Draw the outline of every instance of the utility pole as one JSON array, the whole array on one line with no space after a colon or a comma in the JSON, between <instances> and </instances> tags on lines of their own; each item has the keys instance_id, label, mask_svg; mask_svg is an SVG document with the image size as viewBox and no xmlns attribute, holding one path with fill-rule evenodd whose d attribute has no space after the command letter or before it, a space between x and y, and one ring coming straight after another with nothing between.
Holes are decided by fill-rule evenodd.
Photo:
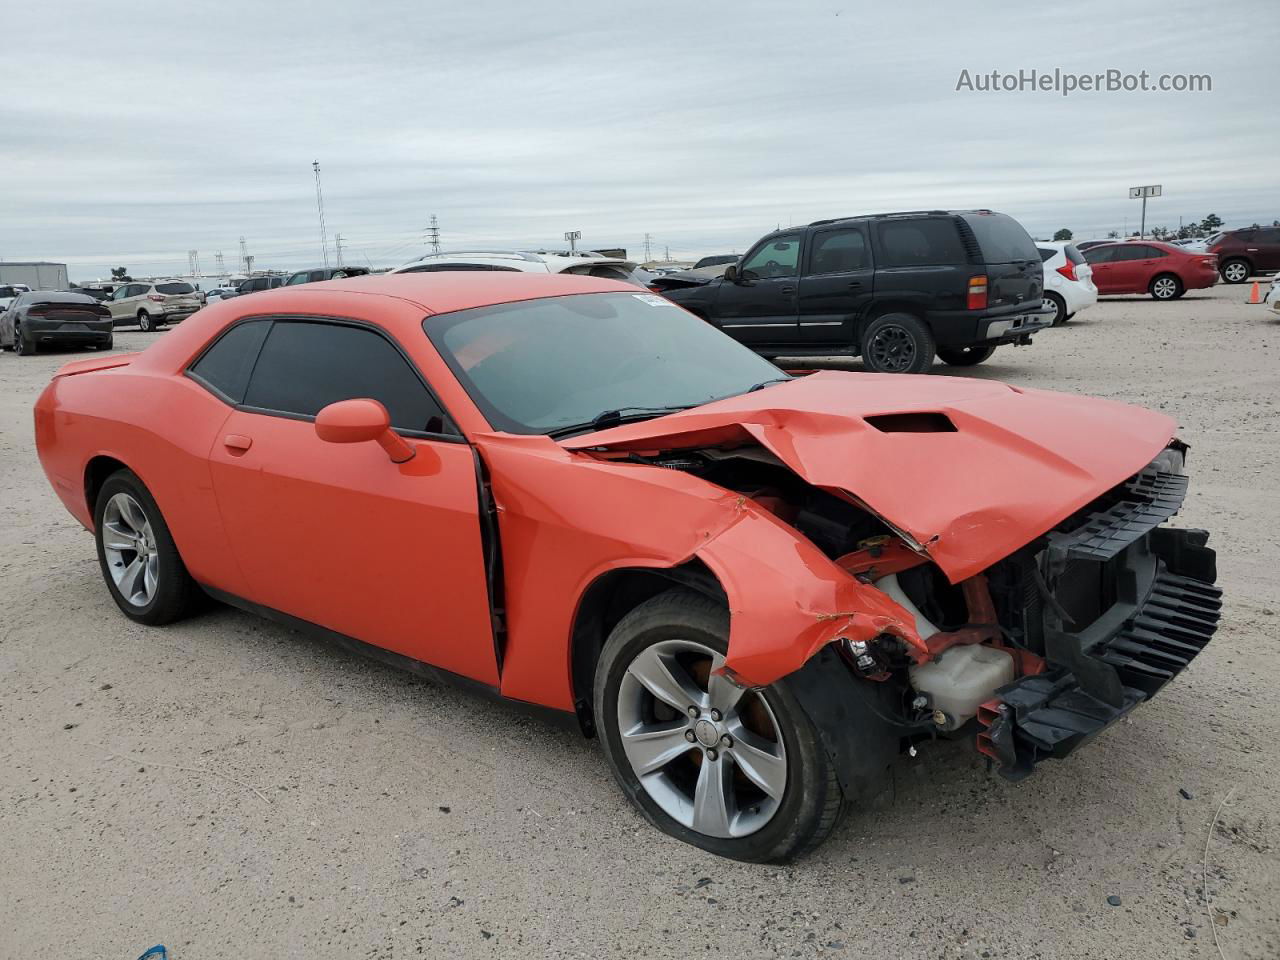
<instances>
[{"instance_id":1,"label":"utility pole","mask_svg":"<svg viewBox=\"0 0 1280 960\"><path fill-rule=\"evenodd\" d=\"M342 239L343 239L340 233L335 236L336 256L336 265L340 270L343 266Z\"/></svg>"},{"instance_id":2,"label":"utility pole","mask_svg":"<svg viewBox=\"0 0 1280 960\"><path fill-rule=\"evenodd\" d=\"M247 252L246 238L242 235L239 239L240 257L240 268L241 272L247 274L249 269L248 265L250 258Z\"/></svg>"},{"instance_id":3,"label":"utility pole","mask_svg":"<svg viewBox=\"0 0 1280 960\"><path fill-rule=\"evenodd\" d=\"M669 245L664 245L664 261L670 263L671 259L669 251Z\"/></svg>"},{"instance_id":4,"label":"utility pole","mask_svg":"<svg viewBox=\"0 0 1280 960\"><path fill-rule=\"evenodd\" d=\"M433 213L430 218L430 225L426 228L425 239L432 253L439 253L440 249L439 230L437 216Z\"/></svg>"},{"instance_id":5,"label":"utility pole","mask_svg":"<svg viewBox=\"0 0 1280 960\"><path fill-rule=\"evenodd\" d=\"M326 270L329 266L329 262L322 193L319 161L315 160L312 165L315 177L317 205L318 209L320 234L323 262Z\"/></svg>"},{"instance_id":6,"label":"utility pole","mask_svg":"<svg viewBox=\"0 0 1280 960\"><path fill-rule=\"evenodd\" d=\"M581 230L575 230L573 231L569 231L564 234L564 239L568 241L570 246L570 256L576 255L576 241L581 238Z\"/></svg>"},{"instance_id":7,"label":"utility pole","mask_svg":"<svg viewBox=\"0 0 1280 960\"><path fill-rule=\"evenodd\" d=\"M646 232L644 235L644 262L650 262L652 258L651 255L651 234Z\"/></svg>"}]
</instances>

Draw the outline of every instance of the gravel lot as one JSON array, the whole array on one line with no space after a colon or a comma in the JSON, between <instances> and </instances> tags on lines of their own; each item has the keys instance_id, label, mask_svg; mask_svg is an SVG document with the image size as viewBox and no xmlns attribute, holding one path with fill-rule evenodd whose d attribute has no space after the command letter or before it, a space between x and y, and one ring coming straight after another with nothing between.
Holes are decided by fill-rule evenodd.
<instances>
[{"instance_id":1,"label":"gravel lot","mask_svg":"<svg viewBox=\"0 0 1280 960\"><path fill-rule=\"evenodd\" d=\"M1191 448L1192 493L1178 522L1212 529L1228 608L1219 636L1179 682L1081 752L1016 786L987 773L977 755L955 745L927 746L898 769L895 791L849 818L817 856L782 869L719 860L656 833L624 804L594 743L497 706L316 644L285 629L224 608L164 630L139 627L118 614L100 581L92 540L64 511L41 474L32 443L31 405L53 371L77 355L0 356L0 926L0 957L130 960L161 941L176 959L459 956L651 957L740 956L1083 958L1215 958L1215 933L1228 960L1280 957L1280 713L1280 508L1280 324L1262 307L1246 305L1247 287L1217 287L1165 305L1143 298L1111 299L1021 349L1002 348L977 376L1145 403L1175 415ZM138 350L156 335L119 332L117 345ZM1214 924L1201 891L1206 870Z\"/></svg>"}]
</instances>

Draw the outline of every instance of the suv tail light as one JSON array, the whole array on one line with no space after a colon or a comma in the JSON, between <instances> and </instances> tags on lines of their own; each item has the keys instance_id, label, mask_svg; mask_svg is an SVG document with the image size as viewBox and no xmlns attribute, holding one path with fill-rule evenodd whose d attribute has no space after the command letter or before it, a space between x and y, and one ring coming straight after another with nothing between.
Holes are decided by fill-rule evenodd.
<instances>
[{"instance_id":1,"label":"suv tail light","mask_svg":"<svg viewBox=\"0 0 1280 960\"><path fill-rule=\"evenodd\" d=\"M162 302L166 299L163 295L153 294L148 294L147 299L151 301Z\"/></svg>"},{"instance_id":2,"label":"suv tail light","mask_svg":"<svg viewBox=\"0 0 1280 960\"><path fill-rule=\"evenodd\" d=\"M969 285L967 301L967 309L974 310L988 308L988 278L984 275L972 277L969 281Z\"/></svg>"},{"instance_id":3,"label":"suv tail light","mask_svg":"<svg viewBox=\"0 0 1280 960\"><path fill-rule=\"evenodd\" d=\"M1076 281L1078 279L1075 273L1075 264L1069 261L1063 265L1057 268L1057 271L1068 280Z\"/></svg>"}]
</instances>

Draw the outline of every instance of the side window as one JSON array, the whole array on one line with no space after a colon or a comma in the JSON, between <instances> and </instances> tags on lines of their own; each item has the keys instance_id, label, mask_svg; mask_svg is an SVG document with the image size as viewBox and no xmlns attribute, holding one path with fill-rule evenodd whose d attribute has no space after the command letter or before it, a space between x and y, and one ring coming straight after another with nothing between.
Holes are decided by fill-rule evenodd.
<instances>
[{"instance_id":1,"label":"side window","mask_svg":"<svg viewBox=\"0 0 1280 960\"><path fill-rule=\"evenodd\" d=\"M1121 248L1116 246L1108 245L1092 247L1083 252L1086 261L1091 264L1106 263L1113 262L1115 253Z\"/></svg>"},{"instance_id":2,"label":"side window","mask_svg":"<svg viewBox=\"0 0 1280 960\"><path fill-rule=\"evenodd\" d=\"M880 248L884 255L884 265L888 267L965 264L969 260L953 220L949 219L920 219L882 221L877 226Z\"/></svg>"},{"instance_id":3,"label":"side window","mask_svg":"<svg viewBox=\"0 0 1280 960\"><path fill-rule=\"evenodd\" d=\"M323 270L315 270L310 272L310 282L318 282L326 280L325 271Z\"/></svg>"},{"instance_id":4,"label":"side window","mask_svg":"<svg viewBox=\"0 0 1280 960\"><path fill-rule=\"evenodd\" d=\"M1261 243L1272 244L1280 244L1280 228L1268 228L1258 231L1257 241Z\"/></svg>"},{"instance_id":5,"label":"side window","mask_svg":"<svg viewBox=\"0 0 1280 960\"><path fill-rule=\"evenodd\" d=\"M393 428L441 434L445 429L445 415L408 362L388 340L371 330L349 325L299 321L275 321L255 365L244 402L247 406L310 417L332 402L357 398L372 398L382 403L388 410Z\"/></svg>"},{"instance_id":6,"label":"side window","mask_svg":"<svg viewBox=\"0 0 1280 960\"><path fill-rule=\"evenodd\" d=\"M797 233L775 237L767 241L744 261L742 271L763 279L796 276L801 236Z\"/></svg>"},{"instance_id":7,"label":"side window","mask_svg":"<svg viewBox=\"0 0 1280 960\"><path fill-rule=\"evenodd\" d=\"M301 273L296 273L289 278L286 285L294 285L306 283L309 279L309 274L306 272L299 272Z\"/></svg>"},{"instance_id":8,"label":"side window","mask_svg":"<svg viewBox=\"0 0 1280 960\"><path fill-rule=\"evenodd\" d=\"M1037 248L1041 258L1042 262L1046 262L1056 255L1057 251L1050 248Z\"/></svg>"},{"instance_id":9,"label":"side window","mask_svg":"<svg viewBox=\"0 0 1280 960\"><path fill-rule=\"evenodd\" d=\"M860 228L848 228L815 233L810 258L809 275L816 275L844 273L867 268L871 265L865 232Z\"/></svg>"},{"instance_id":10,"label":"side window","mask_svg":"<svg viewBox=\"0 0 1280 960\"><path fill-rule=\"evenodd\" d=\"M248 383L262 343L271 325L270 321L249 321L231 327L205 352L189 370L192 377L237 405L243 402Z\"/></svg>"},{"instance_id":11,"label":"side window","mask_svg":"<svg viewBox=\"0 0 1280 960\"><path fill-rule=\"evenodd\" d=\"M1127 244L1117 247L1113 255L1113 262L1128 262L1146 258L1145 251L1150 249L1142 245L1136 244Z\"/></svg>"}]
</instances>

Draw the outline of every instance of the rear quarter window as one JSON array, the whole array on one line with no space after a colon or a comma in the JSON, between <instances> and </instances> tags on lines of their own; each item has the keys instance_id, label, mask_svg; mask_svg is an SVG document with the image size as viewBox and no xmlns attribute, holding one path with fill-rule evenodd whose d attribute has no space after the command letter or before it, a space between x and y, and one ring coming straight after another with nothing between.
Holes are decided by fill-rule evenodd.
<instances>
[{"instance_id":1,"label":"rear quarter window","mask_svg":"<svg viewBox=\"0 0 1280 960\"><path fill-rule=\"evenodd\" d=\"M954 220L948 219L917 219L879 222L878 227L879 241L885 267L898 267L966 264L968 258Z\"/></svg>"},{"instance_id":2,"label":"rear quarter window","mask_svg":"<svg viewBox=\"0 0 1280 960\"><path fill-rule=\"evenodd\" d=\"M976 237L984 263L1005 263L1017 261L1034 260L1039 255L1034 243L1023 227L1015 219L1003 214L968 214L962 217Z\"/></svg>"},{"instance_id":3,"label":"rear quarter window","mask_svg":"<svg viewBox=\"0 0 1280 960\"><path fill-rule=\"evenodd\" d=\"M249 321L230 327L188 370L192 377L237 405L243 402L250 376L264 339L270 327L270 321Z\"/></svg>"},{"instance_id":4,"label":"rear quarter window","mask_svg":"<svg viewBox=\"0 0 1280 960\"><path fill-rule=\"evenodd\" d=\"M1046 262L1054 256L1056 255L1057 251L1053 249L1045 248L1037 248L1042 262Z\"/></svg>"}]
</instances>

